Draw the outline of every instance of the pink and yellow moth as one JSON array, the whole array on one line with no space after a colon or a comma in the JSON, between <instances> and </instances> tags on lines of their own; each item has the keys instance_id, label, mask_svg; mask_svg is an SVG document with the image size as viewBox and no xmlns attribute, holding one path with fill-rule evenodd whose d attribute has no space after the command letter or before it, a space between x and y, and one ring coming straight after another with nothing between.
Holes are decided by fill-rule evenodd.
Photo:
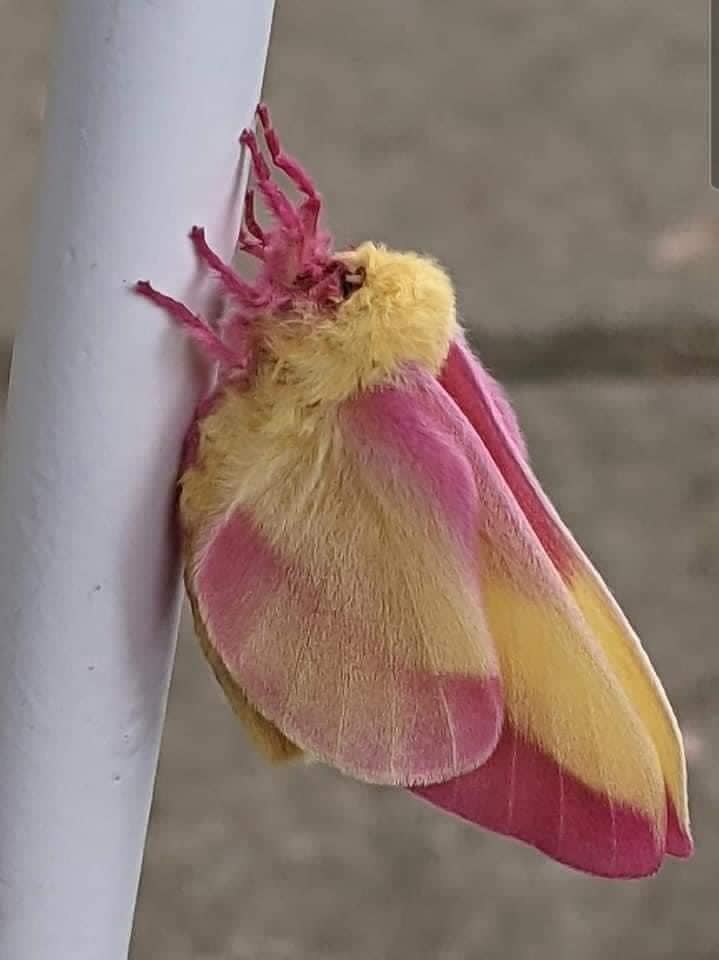
<instances>
[{"instance_id":1,"label":"pink and yellow moth","mask_svg":"<svg viewBox=\"0 0 719 960\"><path fill-rule=\"evenodd\" d=\"M265 106L257 111L271 161L303 194L296 204L280 188L252 130L240 137L251 156L255 184L276 224L271 230L259 226L248 190L239 247L260 262L254 282L245 281L211 251L200 228L190 232L197 256L220 279L228 307L214 327L142 281L136 290L171 313L219 369L215 388L199 408L188 435L179 480L179 507L188 591L201 644L232 705L261 749L277 762L304 754L365 782L403 787L468 821L527 842L564 864L605 877L638 877L656 872L666 854L684 858L692 852L682 740L669 701L629 622L537 483L510 400L470 351L457 321L452 281L432 259L370 243L339 253L319 224L321 199L308 175L283 152Z\"/></svg>"}]
</instances>

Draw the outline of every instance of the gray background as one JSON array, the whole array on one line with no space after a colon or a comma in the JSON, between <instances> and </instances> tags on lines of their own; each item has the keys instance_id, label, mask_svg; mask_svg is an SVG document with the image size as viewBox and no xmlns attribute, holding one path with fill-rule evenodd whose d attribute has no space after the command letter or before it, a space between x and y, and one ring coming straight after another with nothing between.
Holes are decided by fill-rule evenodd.
<instances>
[{"instance_id":1,"label":"gray background","mask_svg":"<svg viewBox=\"0 0 719 960\"><path fill-rule=\"evenodd\" d=\"M403 793L361 786L323 769L270 770L250 751L184 625L172 690L134 936L132 960L454 960L519 957L579 960L719 957L717 894L719 773L713 762L719 740L717 625L719 558L719 384L687 380L680 382L567 383L512 388L538 473L563 514L617 593L660 670L687 734L697 856L690 862L668 862L657 879L631 884L594 880L561 868L522 846L459 824ZM323 189L339 241L377 240L430 250L451 269L478 345L491 331L546 333L572 323L578 311L631 327L638 316L672 315L680 325L693 310L714 316L719 284L710 231L702 241L702 219L716 216L716 199L706 185L706 4L697 0L535 0L372 0L351 4L328 0L279 0L265 91L287 145L311 168ZM8 338L23 310L32 187L43 121L47 64L53 29L51 0L1 0L0 5L0 220L3 226L0 331ZM656 252L681 250L682 234L661 232L687 220L698 249L670 270Z\"/></svg>"}]
</instances>

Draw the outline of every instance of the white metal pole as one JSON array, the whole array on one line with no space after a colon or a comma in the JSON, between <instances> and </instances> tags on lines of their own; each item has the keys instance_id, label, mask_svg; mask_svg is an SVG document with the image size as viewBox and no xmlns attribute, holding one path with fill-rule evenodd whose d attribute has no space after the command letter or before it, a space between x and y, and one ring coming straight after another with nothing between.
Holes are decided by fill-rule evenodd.
<instances>
[{"instance_id":1,"label":"white metal pole","mask_svg":"<svg viewBox=\"0 0 719 960\"><path fill-rule=\"evenodd\" d=\"M173 488L181 442L199 388L186 347L162 314L128 291L131 283L144 276L200 305L187 231L193 223L206 223L214 243L228 255L238 228L237 134L250 120L261 89L273 0L66 0L51 104L45 178L37 213L29 312L16 341L0 475L0 957L10 960L122 960L127 954L178 617L178 567L172 523Z\"/></svg>"}]
</instances>

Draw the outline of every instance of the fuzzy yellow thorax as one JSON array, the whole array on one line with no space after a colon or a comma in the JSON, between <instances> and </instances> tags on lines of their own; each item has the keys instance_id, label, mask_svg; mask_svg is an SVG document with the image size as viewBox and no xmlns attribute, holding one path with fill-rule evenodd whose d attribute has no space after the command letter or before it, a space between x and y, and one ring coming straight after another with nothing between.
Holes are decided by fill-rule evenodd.
<instances>
[{"instance_id":1,"label":"fuzzy yellow thorax","mask_svg":"<svg viewBox=\"0 0 719 960\"><path fill-rule=\"evenodd\" d=\"M364 273L363 285L331 311L308 310L283 317L271 316L266 319L261 333L265 356L257 387L285 385L294 405L302 406L336 404L357 392L392 380L405 364L417 364L437 374L446 357L451 339L456 331L455 296L451 281L442 268L432 260L412 252L395 252L369 242L350 252L338 255L352 271Z\"/></svg>"},{"instance_id":2,"label":"fuzzy yellow thorax","mask_svg":"<svg viewBox=\"0 0 719 960\"><path fill-rule=\"evenodd\" d=\"M199 424L199 459L182 477L181 510L186 532L201 527L208 516L219 516L238 501L255 503L261 491L291 490L297 500L313 502L312 484L328 471L328 463L336 453L336 413L339 405L357 393L397 379L407 364L418 365L435 374L441 368L456 330L454 292L450 279L436 263L415 253L399 253L367 243L341 257L353 271L364 271L364 283L332 310L267 316L259 332L263 343L259 369L246 388L226 383L220 403ZM295 480L304 490L295 489Z\"/></svg>"}]
</instances>

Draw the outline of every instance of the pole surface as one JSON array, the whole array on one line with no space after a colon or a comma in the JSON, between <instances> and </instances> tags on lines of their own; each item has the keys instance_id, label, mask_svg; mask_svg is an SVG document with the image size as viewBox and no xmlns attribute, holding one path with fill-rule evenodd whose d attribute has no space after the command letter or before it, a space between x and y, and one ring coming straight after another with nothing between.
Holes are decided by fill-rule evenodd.
<instances>
[{"instance_id":1,"label":"pole surface","mask_svg":"<svg viewBox=\"0 0 719 960\"><path fill-rule=\"evenodd\" d=\"M200 306L197 274L186 233L194 223L207 224L210 239L224 255L231 253L240 215L237 137L259 98L272 12L272 0L67 0L62 23L50 112L45 175L37 210L29 311L16 340L0 473L0 957L15 960L122 960L127 954L173 654L180 598L177 550L172 519L174 484L182 438L201 386L186 343L163 315L128 290L141 277Z\"/></svg>"}]
</instances>

